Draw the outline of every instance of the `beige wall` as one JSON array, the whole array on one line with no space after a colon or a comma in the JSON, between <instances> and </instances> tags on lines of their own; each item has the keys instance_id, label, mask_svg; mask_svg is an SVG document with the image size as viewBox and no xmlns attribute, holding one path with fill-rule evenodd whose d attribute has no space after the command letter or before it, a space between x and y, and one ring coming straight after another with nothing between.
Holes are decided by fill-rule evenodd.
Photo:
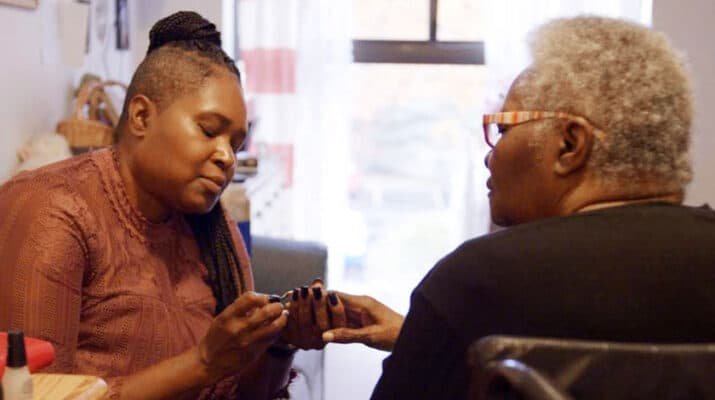
<instances>
[{"instance_id":1,"label":"beige wall","mask_svg":"<svg viewBox=\"0 0 715 400\"><path fill-rule=\"evenodd\" d=\"M653 24L655 28L666 33L671 39L676 47L686 52L695 79L696 115L692 150L695 178L688 191L686 201L689 204L699 205L706 202L715 207L715 136L713 131L715 127L715 43L715 0L654 0L653 9Z\"/></svg>"}]
</instances>

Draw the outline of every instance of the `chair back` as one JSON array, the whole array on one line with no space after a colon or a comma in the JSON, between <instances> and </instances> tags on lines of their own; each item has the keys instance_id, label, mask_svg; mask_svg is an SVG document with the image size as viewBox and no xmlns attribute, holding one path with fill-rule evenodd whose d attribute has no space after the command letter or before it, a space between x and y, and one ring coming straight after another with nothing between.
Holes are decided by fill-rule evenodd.
<instances>
[{"instance_id":1,"label":"chair back","mask_svg":"<svg viewBox=\"0 0 715 400\"><path fill-rule=\"evenodd\" d=\"M602 342L578 340L499 336L490 336L479 340L470 347L468 355L471 371L470 399L580 400L601 399L661 399L668 400L691 399L715 399L715 343L701 344L659 344Z\"/></svg>"}]
</instances>

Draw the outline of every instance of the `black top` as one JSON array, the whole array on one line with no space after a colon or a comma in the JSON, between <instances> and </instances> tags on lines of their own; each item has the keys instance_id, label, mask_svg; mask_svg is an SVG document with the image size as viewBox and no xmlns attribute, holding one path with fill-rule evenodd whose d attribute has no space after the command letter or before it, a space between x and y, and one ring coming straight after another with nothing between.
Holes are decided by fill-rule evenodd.
<instances>
[{"instance_id":1,"label":"black top","mask_svg":"<svg viewBox=\"0 0 715 400\"><path fill-rule=\"evenodd\" d=\"M642 204L600 210L526 224L468 241L438 263L412 293L410 309L392 355L384 361L382 374L371 399L463 399L468 387L467 348L476 339L493 334L572 338L632 342L715 342L715 213L706 206L698 208L660 204Z\"/></svg>"}]
</instances>

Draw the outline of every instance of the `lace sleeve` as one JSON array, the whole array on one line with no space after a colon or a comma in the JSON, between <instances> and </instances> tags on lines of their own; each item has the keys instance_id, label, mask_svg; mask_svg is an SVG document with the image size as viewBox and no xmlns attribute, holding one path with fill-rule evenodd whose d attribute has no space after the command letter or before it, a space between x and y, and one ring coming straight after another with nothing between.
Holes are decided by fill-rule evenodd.
<instances>
[{"instance_id":1,"label":"lace sleeve","mask_svg":"<svg viewBox=\"0 0 715 400\"><path fill-rule=\"evenodd\" d=\"M45 180L25 180L20 182L14 181L0 187L0 214L2 218L0 229L0 330L21 329L29 336L38 337L53 343L56 351L56 360L47 371L73 372L78 336L83 275L87 258L86 239L80 228L79 219L87 211L69 185Z\"/></svg>"}]
</instances>

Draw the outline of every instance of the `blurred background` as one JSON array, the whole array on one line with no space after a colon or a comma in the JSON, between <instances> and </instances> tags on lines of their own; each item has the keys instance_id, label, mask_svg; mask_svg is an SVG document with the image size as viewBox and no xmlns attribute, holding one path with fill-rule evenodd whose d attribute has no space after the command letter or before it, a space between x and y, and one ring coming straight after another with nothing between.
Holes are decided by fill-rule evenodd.
<instances>
[{"instance_id":1,"label":"blurred background","mask_svg":"<svg viewBox=\"0 0 715 400\"><path fill-rule=\"evenodd\" d=\"M177 10L194 9L219 26L226 51L238 61L250 110L251 136L245 155L259 161L246 180L251 205L251 234L324 243L328 250L328 284L332 289L369 294L404 314L408 309L410 292L435 262L465 240L491 230L485 184L487 173L483 161L487 151L481 133L481 113L497 111L513 77L529 63L525 45L529 30L552 18L586 13L626 18L665 31L689 58L696 80L697 114L693 150L695 177L686 202L698 205L714 197L715 162L710 155L715 139L703 128L715 125L713 114L705 111L715 105L715 82L710 73L715 67L715 51L707 40L715 35L715 5L709 0L540 0L91 0L0 0L0 46L3 50L0 109L0 179L8 178L17 160L16 152L32 137L53 130L56 123L70 112L75 89L86 73L127 83L148 46L148 31L155 21ZM357 345L329 346L325 352L325 399L367 399L380 373L385 353ZM110 89L115 105L121 106L123 91Z\"/></svg>"}]
</instances>

